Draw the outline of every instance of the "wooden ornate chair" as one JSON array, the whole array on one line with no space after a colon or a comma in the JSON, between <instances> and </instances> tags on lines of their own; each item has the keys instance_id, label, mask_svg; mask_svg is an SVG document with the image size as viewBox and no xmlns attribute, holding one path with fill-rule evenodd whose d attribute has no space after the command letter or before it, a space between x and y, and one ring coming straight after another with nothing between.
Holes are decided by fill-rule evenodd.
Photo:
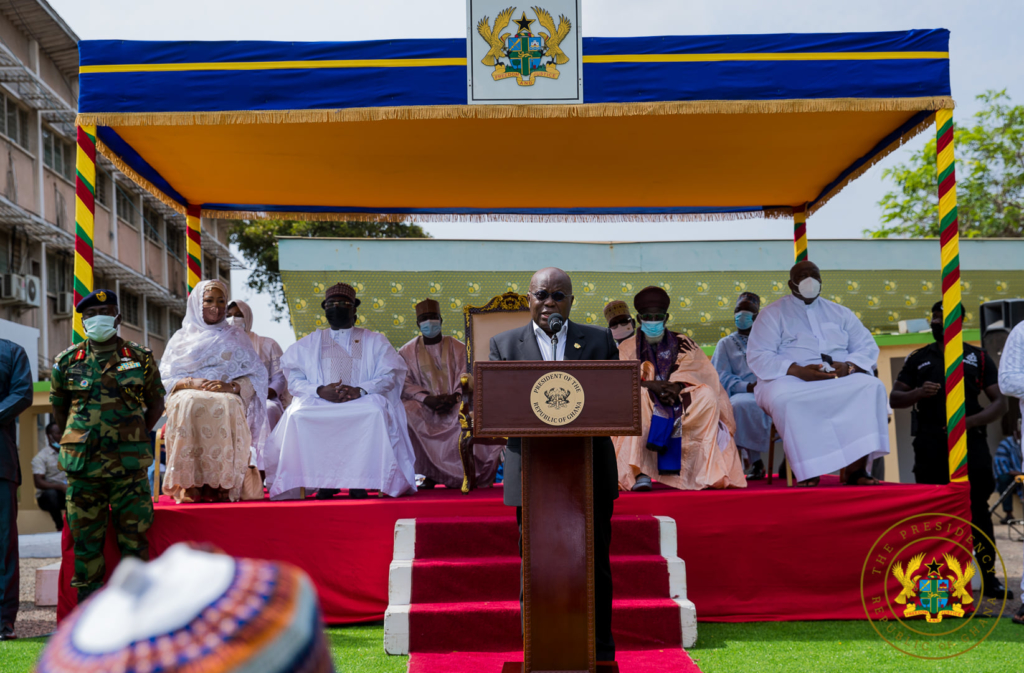
<instances>
[{"instance_id":1,"label":"wooden ornate chair","mask_svg":"<svg viewBox=\"0 0 1024 673\"><path fill-rule=\"evenodd\" d=\"M462 428L460 443L460 455L464 471L463 494L476 487L476 469L473 454L473 444L484 440L488 443L498 440L503 442L505 438L478 438L473 435L473 366L476 359L487 360L489 356L489 343L491 338L500 333L523 325L528 320L525 315L529 310L528 297L512 292L508 292L490 299L484 306L464 306L465 327L468 373L462 377L462 403L460 409L460 421Z\"/></svg>"}]
</instances>

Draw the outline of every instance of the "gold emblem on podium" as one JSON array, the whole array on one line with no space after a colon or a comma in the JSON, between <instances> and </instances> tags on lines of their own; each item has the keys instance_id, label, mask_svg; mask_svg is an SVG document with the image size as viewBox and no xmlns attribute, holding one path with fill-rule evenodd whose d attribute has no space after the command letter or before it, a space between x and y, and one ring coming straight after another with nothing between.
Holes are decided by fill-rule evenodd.
<instances>
[{"instance_id":1,"label":"gold emblem on podium","mask_svg":"<svg viewBox=\"0 0 1024 673\"><path fill-rule=\"evenodd\" d=\"M536 416L547 425L560 426L569 424L581 414L585 401L584 389L577 379L568 373L556 371L547 373L540 377L531 389L530 404Z\"/></svg>"}]
</instances>

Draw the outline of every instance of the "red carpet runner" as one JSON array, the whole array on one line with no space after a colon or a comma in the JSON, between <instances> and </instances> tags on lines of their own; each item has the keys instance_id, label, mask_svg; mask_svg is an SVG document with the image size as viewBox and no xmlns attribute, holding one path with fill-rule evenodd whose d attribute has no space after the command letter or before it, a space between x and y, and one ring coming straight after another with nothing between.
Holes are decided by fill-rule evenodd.
<instances>
[{"instance_id":1,"label":"red carpet runner","mask_svg":"<svg viewBox=\"0 0 1024 673\"><path fill-rule=\"evenodd\" d=\"M415 653L410 656L408 673L451 673L456 672L489 673L501 673L502 662L520 660L522 652L472 652L445 654L425 653ZM622 673L700 673L700 670L685 651L678 649L672 650L654 650L624 651L617 653L616 659Z\"/></svg>"},{"instance_id":2,"label":"red carpet runner","mask_svg":"<svg viewBox=\"0 0 1024 673\"><path fill-rule=\"evenodd\" d=\"M411 522L399 522L404 531L396 534L396 554L390 577L390 606L385 621L385 640L391 653L422 652L444 653L460 651L511 651L523 647L520 632L518 531L515 521L489 518L421 518ZM611 558L614 585L613 632L618 650L682 648L681 607L670 595L685 597L682 564L670 551L676 586L670 591L669 559L661 555L661 524L654 516L618 516L613 519ZM691 642L695 631L692 604L685 600L684 616L689 624ZM415 537L415 555L411 563L399 548ZM675 525L668 520L670 535L674 539Z\"/></svg>"},{"instance_id":3,"label":"red carpet runner","mask_svg":"<svg viewBox=\"0 0 1024 673\"><path fill-rule=\"evenodd\" d=\"M676 521L680 556L686 563L689 599L696 604L701 621L751 621L827 619L865 619L858 581L866 555L880 534L898 521L915 513L942 512L970 519L967 484L939 486L888 484L872 487L838 486L835 478L824 478L819 488L785 488L784 479L768 487L763 481L752 482L748 489L689 492L660 488L648 493L623 493L615 505L615 514L651 514L671 517ZM175 505L166 498L160 500L149 536L153 555L178 541L210 542L232 555L288 561L308 571L316 585L328 624L380 621L388 604L388 570L393 554L395 521L405 518L470 516L489 517L514 525L514 510L501 504L501 488L462 493L443 488L397 499L336 500L277 503L267 502ZM72 547L67 539L62 567L59 618L67 614L76 600L69 584L74 562ZM107 557L112 564L118 556L111 534Z\"/></svg>"}]
</instances>

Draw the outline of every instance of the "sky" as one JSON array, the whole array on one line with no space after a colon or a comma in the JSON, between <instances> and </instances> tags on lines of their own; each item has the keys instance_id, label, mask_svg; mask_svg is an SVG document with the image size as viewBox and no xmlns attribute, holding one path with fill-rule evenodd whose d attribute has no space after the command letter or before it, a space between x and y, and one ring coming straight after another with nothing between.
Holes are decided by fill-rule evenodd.
<instances>
[{"instance_id":1,"label":"sky","mask_svg":"<svg viewBox=\"0 0 1024 673\"><path fill-rule=\"evenodd\" d=\"M1024 0L715 0L583 0L583 36L625 37L630 36L880 31L947 27L951 32L950 49L952 92L957 104L954 121L964 125L979 108L974 97L989 89L1006 89L1018 104L1024 97L1024 49ZM49 0L50 4L82 39L339 41L396 38L441 38L466 36L466 0L287 0L176 0L171 6L164 0ZM789 239L792 235L792 223L785 220L744 220L707 226L701 223L630 224L627 236L617 224L514 225L428 224L423 227L435 238L550 240L621 240ZM888 188L881 178L884 169L904 162L931 136L927 131L890 155L841 192L808 221L808 234L813 246L813 238L861 238L863 230L876 227L882 212L877 204ZM273 323L268 301L245 288L246 271L233 271L232 283L234 291L254 307L254 332L276 338L284 348L295 341L287 322Z\"/></svg>"}]
</instances>

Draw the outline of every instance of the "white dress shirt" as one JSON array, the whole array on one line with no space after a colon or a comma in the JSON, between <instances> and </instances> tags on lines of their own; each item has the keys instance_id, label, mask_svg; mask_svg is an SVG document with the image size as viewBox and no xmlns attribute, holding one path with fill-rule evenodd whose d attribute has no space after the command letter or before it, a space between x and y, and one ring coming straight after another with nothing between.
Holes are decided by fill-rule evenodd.
<instances>
[{"instance_id":1,"label":"white dress shirt","mask_svg":"<svg viewBox=\"0 0 1024 673\"><path fill-rule=\"evenodd\" d=\"M564 360L567 335L567 330L569 321L565 320L561 329L557 334L558 340L554 354L552 351L551 337L540 328L534 321L533 326L535 335L543 360L548 361L560 361Z\"/></svg>"}]
</instances>

